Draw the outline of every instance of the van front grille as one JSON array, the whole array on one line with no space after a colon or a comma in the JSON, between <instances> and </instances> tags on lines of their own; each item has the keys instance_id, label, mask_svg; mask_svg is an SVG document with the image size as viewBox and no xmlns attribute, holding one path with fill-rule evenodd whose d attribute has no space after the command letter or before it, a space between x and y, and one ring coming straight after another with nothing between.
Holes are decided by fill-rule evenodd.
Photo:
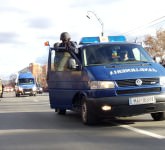
<instances>
[{"instance_id":1,"label":"van front grille","mask_svg":"<svg viewBox=\"0 0 165 150\"><path fill-rule=\"evenodd\" d=\"M137 93L135 94L140 93L147 93L156 92L160 92L161 90L161 88L159 87L155 87L157 88L144 88L136 89L122 90L117 90L117 94L119 95L124 94L132 94Z\"/></svg>"},{"instance_id":2,"label":"van front grille","mask_svg":"<svg viewBox=\"0 0 165 150\"><path fill-rule=\"evenodd\" d=\"M23 89L24 92L32 92L32 89Z\"/></svg>"},{"instance_id":3,"label":"van front grille","mask_svg":"<svg viewBox=\"0 0 165 150\"><path fill-rule=\"evenodd\" d=\"M138 79L127 79L125 80L117 80L116 82L119 87L134 86L138 86L136 84L136 80ZM154 85L159 83L159 78L141 78L142 82L142 85L140 86L147 85Z\"/></svg>"}]
</instances>

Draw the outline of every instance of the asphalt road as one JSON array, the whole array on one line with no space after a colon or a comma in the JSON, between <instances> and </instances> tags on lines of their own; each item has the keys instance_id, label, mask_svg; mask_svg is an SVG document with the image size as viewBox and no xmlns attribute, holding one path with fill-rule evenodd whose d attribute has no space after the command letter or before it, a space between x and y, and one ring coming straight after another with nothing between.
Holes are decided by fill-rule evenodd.
<instances>
[{"instance_id":1,"label":"asphalt road","mask_svg":"<svg viewBox=\"0 0 165 150\"><path fill-rule=\"evenodd\" d=\"M49 106L49 98L47 93L40 95L35 96L15 97L14 93L4 93L4 98L0 99L0 150L165 150L165 121L153 121L150 115L143 115L134 117L120 118L113 120L108 120L101 123L95 126L86 126L81 123L80 116L73 112L68 111L66 115L64 116L57 115Z\"/></svg>"}]
</instances>

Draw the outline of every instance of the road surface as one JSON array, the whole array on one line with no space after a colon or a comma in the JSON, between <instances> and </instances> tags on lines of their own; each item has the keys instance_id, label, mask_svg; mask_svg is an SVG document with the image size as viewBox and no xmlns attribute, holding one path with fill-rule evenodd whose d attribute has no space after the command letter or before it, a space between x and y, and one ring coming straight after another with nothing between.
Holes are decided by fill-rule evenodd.
<instances>
[{"instance_id":1,"label":"road surface","mask_svg":"<svg viewBox=\"0 0 165 150\"><path fill-rule=\"evenodd\" d=\"M4 93L4 98L1 98L0 105L0 150L165 150L165 121L153 121L150 115L144 115L133 117L122 118L118 118L115 120L107 120L95 126L87 126L82 124L81 120L79 115L73 112L68 111L66 115L62 116L55 113L49 106L49 100L48 93L40 94L36 96L32 96L16 97L14 93L10 92L11 93Z\"/></svg>"}]
</instances>

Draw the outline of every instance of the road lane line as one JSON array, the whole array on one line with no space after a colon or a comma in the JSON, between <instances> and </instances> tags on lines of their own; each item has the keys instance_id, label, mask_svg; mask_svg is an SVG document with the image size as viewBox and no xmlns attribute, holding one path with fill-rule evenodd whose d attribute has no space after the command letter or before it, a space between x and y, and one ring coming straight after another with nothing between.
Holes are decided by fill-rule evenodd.
<instances>
[{"instance_id":1,"label":"road lane line","mask_svg":"<svg viewBox=\"0 0 165 150\"><path fill-rule=\"evenodd\" d=\"M164 136L157 134L144 130L132 127L128 125L120 125L120 127L133 131L138 133L146 135L159 139L165 139L165 136Z\"/></svg>"}]
</instances>

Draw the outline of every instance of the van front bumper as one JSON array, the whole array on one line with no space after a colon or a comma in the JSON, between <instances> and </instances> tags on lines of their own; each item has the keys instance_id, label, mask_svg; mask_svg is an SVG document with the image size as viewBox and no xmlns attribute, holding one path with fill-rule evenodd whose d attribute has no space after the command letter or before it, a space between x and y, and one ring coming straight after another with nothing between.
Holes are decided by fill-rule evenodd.
<instances>
[{"instance_id":1,"label":"van front bumper","mask_svg":"<svg viewBox=\"0 0 165 150\"><path fill-rule=\"evenodd\" d=\"M34 95L38 92L36 91L31 90L33 89L25 89L21 90L17 90L16 93L16 94L23 95Z\"/></svg>"},{"instance_id":2,"label":"van front bumper","mask_svg":"<svg viewBox=\"0 0 165 150\"><path fill-rule=\"evenodd\" d=\"M156 103L143 104L133 105L129 105L129 98L132 96L120 96L112 97L94 98L88 98L86 99L91 113L95 114L99 117L105 118L110 117L120 117L133 116L142 114L158 112L162 112L165 111L165 94L160 94L158 95L142 95L134 96L132 97L145 96L154 96L155 100L156 98ZM111 106L111 109L109 110L103 110L102 107L104 106Z\"/></svg>"}]
</instances>

